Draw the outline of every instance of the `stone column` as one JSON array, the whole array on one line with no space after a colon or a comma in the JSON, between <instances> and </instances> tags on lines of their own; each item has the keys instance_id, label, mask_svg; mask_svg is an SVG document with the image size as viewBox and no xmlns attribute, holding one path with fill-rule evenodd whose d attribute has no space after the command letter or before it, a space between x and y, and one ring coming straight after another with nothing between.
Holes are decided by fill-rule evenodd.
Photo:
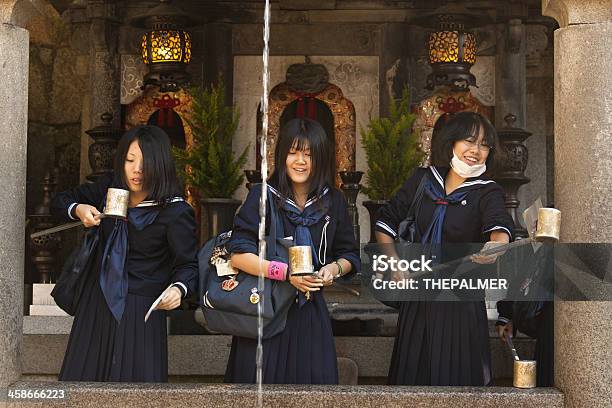
<instances>
[{"instance_id":1,"label":"stone column","mask_svg":"<svg viewBox=\"0 0 612 408\"><path fill-rule=\"evenodd\" d=\"M3 146L0 150L0 177L3 190L0 198L0 390L5 388L20 378L22 366L22 332L25 232L25 200L27 136L29 49L29 35L28 31L16 25L13 18L18 10L14 10L15 2L7 1L0 4L0 76L3 80L0 89L0 138Z\"/></svg>"},{"instance_id":2,"label":"stone column","mask_svg":"<svg viewBox=\"0 0 612 408\"><path fill-rule=\"evenodd\" d=\"M612 205L609 198L612 194L612 128L610 120L612 116L610 62L612 58L612 8L607 0L542 0L543 14L555 18L561 26L555 31L554 80L555 176L555 204L562 212L563 218L561 242L589 242L612 243ZM609 341L612 336L612 302L555 302L555 379L557 387L565 394L566 408L578 407L582 408L612 406L612 348Z\"/></svg>"},{"instance_id":3,"label":"stone column","mask_svg":"<svg viewBox=\"0 0 612 408\"><path fill-rule=\"evenodd\" d=\"M496 67L496 79L495 92L496 96L495 109L495 127L500 128L505 126L504 117L508 114L513 114L517 118L514 126L524 130L526 126L526 108L527 104L526 81L525 36L525 28L520 19L511 19L498 29L500 34L497 42Z\"/></svg>"},{"instance_id":4,"label":"stone column","mask_svg":"<svg viewBox=\"0 0 612 408\"><path fill-rule=\"evenodd\" d=\"M225 23L208 23L203 27L190 29L194 37L193 44L194 49L194 59L187 69L191 72L194 81L194 85L201 85L207 87L217 82L219 75L224 79L226 101L233 101L233 57L232 48L227 45L232 43L232 25ZM195 55L199 50L202 50L201 56Z\"/></svg>"},{"instance_id":5,"label":"stone column","mask_svg":"<svg viewBox=\"0 0 612 408\"><path fill-rule=\"evenodd\" d=\"M89 0L87 4L87 14L91 21L90 42L91 40L90 57L90 91L87 111L89 117L83 117L83 125L85 130L102 125L101 116L107 112L111 114L113 118L112 126L119 129L120 121L120 76L119 31L117 15L117 4L111 0ZM81 179L84 180L85 176L91 173L87 156L88 149L91 139L83 133L81 147Z\"/></svg>"}]
</instances>

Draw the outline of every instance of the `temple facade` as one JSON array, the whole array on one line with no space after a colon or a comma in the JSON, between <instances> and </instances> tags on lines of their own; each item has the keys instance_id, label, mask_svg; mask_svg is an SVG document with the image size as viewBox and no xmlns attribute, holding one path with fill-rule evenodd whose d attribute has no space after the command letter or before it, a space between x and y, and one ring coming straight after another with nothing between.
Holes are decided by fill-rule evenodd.
<instances>
[{"instance_id":1,"label":"temple facade","mask_svg":"<svg viewBox=\"0 0 612 408\"><path fill-rule=\"evenodd\" d=\"M612 243L611 190L612 135L611 118L612 3L604 0L428 1L336 0L273 0L271 14L268 152L272 151L281 125L289 118L305 111L320 120L335 145L335 172L367 172L367 162L360 134L372 119L388 115L391 104L407 86L422 150L428 154L434 122L443 112L476 111L488 117L502 135L509 135L509 166L503 178L508 210L515 217L538 198L564 213L561 242ZM108 168L113 144L122 132L140 124L156 124L167 129L174 145L189 147L194 138L189 123L191 104L188 86L209 86L222 78L227 98L241 114L233 145L235 152L248 151L244 170L261 171L262 159L258 151L261 133L262 65L264 2L248 0L174 1L188 17L182 22L189 35L189 61L175 79L179 85L162 81L150 63L143 62L143 34L147 33L146 18L161 3L153 0L7 0L0 2L0 54L3 83L0 92L2 181L6 192L2 197L0 247L0 346L0 390L37 380L56 378L70 328L70 317L30 314L39 285L52 283L79 236L72 231L41 241L29 240L30 231L54 225L48 216L48 202L53 193L85 181ZM531 406L612 407L612 358L608 341L612 333L612 302L561 302L555 302L555 389L532 395L510 393L501 397ZM370 298L355 299L344 293L332 293L328 301L334 324L341 376L346 384L383 384L393 340L394 313ZM229 338L202 333L192 311L183 311L170 319L170 375L177 379L217 381L223 373ZM463 8L457 23L468 35L457 41L458 63L447 72L449 56L432 55L432 32L446 32L431 25L431 18L450 5ZM370 240L370 215L363 202L370 199L361 192L354 197L355 229L362 243ZM492 338L492 352L500 355L493 373L501 383L512 376L508 352ZM205 371L179 353L185 346L211 355ZM93 401L94 388L75 391L83 401ZM534 346L525 338L516 340L526 353ZM247 184L235 191L234 199L245 199ZM405 401L416 401L410 391L402 391ZM356 386L354 400L358 403L364 391ZM489 406L478 395L473 406ZM272 154L266 160L270 169L274 166ZM338 188L344 183L339 174L336 178ZM445 401L442 394L431 401Z\"/></svg>"}]
</instances>

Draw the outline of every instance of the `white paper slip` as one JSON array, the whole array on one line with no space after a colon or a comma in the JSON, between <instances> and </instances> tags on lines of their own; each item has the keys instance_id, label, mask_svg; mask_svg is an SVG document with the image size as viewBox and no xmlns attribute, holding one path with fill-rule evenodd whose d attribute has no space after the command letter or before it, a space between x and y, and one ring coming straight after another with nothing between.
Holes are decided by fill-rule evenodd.
<instances>
[{"instance_id":1,"label":"white paper slip","mask_svg":"<svg viewBox=\"0 0 612 408\"><path fill-rule=\"evenodd\" d=\"M168 290L168 289L173 286L171 285L167 287L153 303L146 314L144 318L144 322L146 323L151 314L162 300Z\"/></svg>"}]
</instances>

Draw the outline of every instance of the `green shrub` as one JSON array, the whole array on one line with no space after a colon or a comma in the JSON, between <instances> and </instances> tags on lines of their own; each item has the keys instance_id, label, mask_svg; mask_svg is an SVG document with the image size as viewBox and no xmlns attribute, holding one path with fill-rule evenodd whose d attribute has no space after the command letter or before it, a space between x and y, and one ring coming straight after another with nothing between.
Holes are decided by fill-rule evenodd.
<instances>
[{"instance_id":1,"label":"green shrub","mask_svg":"<svg viewBox=\"0 0 612 408\"><path fill-rule=\"evenodd\" d=\"M174 147L173 151L179 175L187 185L192 186L201 194L201 198L231 198L238 187L242 184L244 179L243 168L246 162L248 145L237 159L232 147L232 140L239 122L239 113L231 106L227 106L225 102L225 91L223 82L219 80L217 85L212 85L208 88L193 87L190 91L193 101L193 109L188 124L192 127L194 145L189 149L182 149Z\"/></svg>"},{"instance_id":2,"label":"green shrub","mask_svg":"<svg viewBox=\"0 0 612 408\"><path fill-rule=\"evenodd\" d=\"M365 150L368 168L367 173L367 187L362 188L371 200L389 200L402 185L413 170L421 164L424 156L418 147L419 140L418 133L412 130L416 116L410 112L408 90L404 87L400 101L392 100L390 108L390 116L376 119L371 119L366 131L363 127L360 131L362 144Z\"/></svg>"}]
</instances>

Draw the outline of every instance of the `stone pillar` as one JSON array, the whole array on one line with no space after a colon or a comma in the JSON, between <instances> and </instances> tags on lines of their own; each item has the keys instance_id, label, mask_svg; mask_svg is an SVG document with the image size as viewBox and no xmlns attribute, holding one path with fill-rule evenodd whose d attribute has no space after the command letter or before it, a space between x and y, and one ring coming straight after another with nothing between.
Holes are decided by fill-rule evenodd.
<instances>
[{"instance_id":1,"label":"stone pillar","mask_svg":"<svg viewBox=\"0 0 612 408\"><path fill-rule=\"evenodd\" d=\"M514 127L522 129L526 129L526 101L527 97L526 88L525 28L520 19L511 19L499 28L500 32L497 43L496 66L496 77L495 92L496 96L495 109L495 127L500 128L505 126L504 117L508 114L513 114L517 117Z\"/></svg>"},{"instance_id":2,"label":"stone pillar","mask_svg":"<svg viewBox=\"0 0 612 408\"><path fill-rule=\"evenodd\" d=\"M233 101L234 80L233 75L233 62L234 58L232 48L227 45L232 43L232 25L225 23L208 23L203 27L190 29L194 36L193 44L194 48L194 59L187 69L191 72L194 80L194 85L199 85L207 87L214 83L216 83L220 75L224 80L226 101ZM202 50L201 57L195 55L198 50Z\"/></svg>"},{"instance_id":3,"label":"stone pillar","mask_svg":"<svg viewBox=\"0 0 612 408\"><path fill-rule=\"evenodd\" d=\"M8 385L20 378L22 366L22 333L25 231L25 202L27 135L29 44L29 32L13 24L14 2L7 1L0 4L0 77L2 81L0 88L0 136L3 146L0 150L0 177L3 190L0 198L0 389L6 389Z\"/></svg>"},{"instance_id":4,"label":"stone pillar","mask_svg":"<svg viewBox=\"0 0 612 408\"><path fill-rule=\"evenodd\" d=\"M610 91L612 87L609 64L612 59L612 9L608 0L542 0L543 14L555 18L561 26L555 33L554 77L555 179L555 205L562 211L563 221L561 233L562 242L589 242L612 243L612 206L609 198L612 194L612 139ZM555 302L555 385L565 393L565 406L582 408L612 406L612 348L609 341L612 336L612 302Z\"/></svg>"},{"instance_id":5,"label":"stone pillar","mask_svg":"<svg viewBox=\"0 0 612 408\"><path fill-rule=\"evenodd\" d=\"M120 89L121 83L120 76L119 29L117 15L117 4L111 0L89 0L87 6L87 14L91 20L90 71L90 82L88 110L88 117L83 117L84 130L103 125L101 118L102 114L109 112L113 118L112 126L116 128L120 127ZM92 140L84 133L81 140L81 181L91 172L88 162L87 152Z\"/></svg>"}]
</instances>

